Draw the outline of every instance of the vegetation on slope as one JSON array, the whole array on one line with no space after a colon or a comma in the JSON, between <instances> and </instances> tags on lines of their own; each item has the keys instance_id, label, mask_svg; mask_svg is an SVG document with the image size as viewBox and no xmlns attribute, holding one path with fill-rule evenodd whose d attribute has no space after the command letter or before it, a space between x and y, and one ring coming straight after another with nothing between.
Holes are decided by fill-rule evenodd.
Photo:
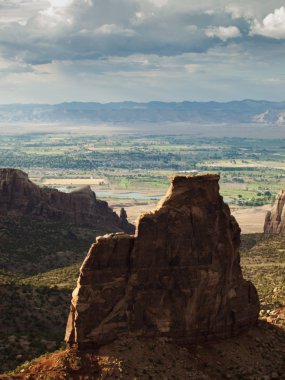
<instances>
[{"instance_id":1,"label":"vegetation on slope","mask_svg":"<svg viewBox=\"0 0 285 380\"><path fill-rule=\"evenodd\" d=\"M110 232L105 229L98 230L88 227L78 227L59 223L34 221L28 218L24 218L16 223L11 220L0 221L1 246L0 263L1 267L0 274L0 332L0 371L11 369L24 361L35 357L42 353L58 348L62 344L72 291L75 286L80 266L91 244L97 236Z\"/></svg>"},{"instance_id":2,"label":"vegetation on slope","mask_svg":"<svg viewBox=\"0 0 285 380\"><path fill-rule=\"evenodd\" d=\"M45 352L52 351L62 345L71 296L71 293L75 286L81 261L67 266L31 275L2 271L0 273L1 311L0 316L0 330L6 332L0 338L0 354L1 370L6 371ZM261 301L261 318L272 324L278 326L285 331L285 276L284 272L285 260L285 236L275 235L252 234L250 235L242 235L242 245L241 260L244 276L252 281L258 289ZM56 261L52 266L57 266Z\"/></svg>"}]
</instances>

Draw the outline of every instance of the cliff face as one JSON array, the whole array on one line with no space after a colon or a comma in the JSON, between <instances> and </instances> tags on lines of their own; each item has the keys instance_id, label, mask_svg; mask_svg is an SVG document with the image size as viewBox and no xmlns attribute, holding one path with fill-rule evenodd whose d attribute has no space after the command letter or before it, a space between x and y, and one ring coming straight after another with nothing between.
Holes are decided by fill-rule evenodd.
<instances>
[{"instance_id":1,"label":"cliff face","mask_svg":"<svg viewBox=\"0 0 285 380\"><path fill-rule=\"evenodd\" d=\"M285 190L282 190L277 194L275 202L271 211L268 212L265 219L264 230L265 233L278 233L285 234Z\"/></svg>"},{"instance_id":2,"label":"cliff face","mask_svg":"<svg viewBox=\"0 0 285 380\"><path fill-rule=\"evenodd\" d=\"M37 218L46 219L74 224L84 224L92 226L109 227L115 230L121 230L132 233L133 226L127 222L125 213L121 213L121 218L109 207L107 202L97 200L95 194L89 186L70 193L64 193L55 189L47 188L41 188L29 180L28 175L20 170L12 169L0 169L0 217L8 217L31 216Z\"/></svg>"},{"instance_id":3,"label":"cliff face","mask_svg":"<svg viewBox=\"0 0 285 380\"><path fill-rule=\"evenodd\" d=\"M70 344L76 344L81 348L101 345L124 334L140 335L152 337L163 336L185 341L200 341L234 335L256 323L258 317L259 307L257 292L251 283L243 279L239 262L240 228L219 194L218 175L203 175L192 177L174 177L170 189L155 211L141 216L137 224L135 237L124 234L113 234L99 237L92 246L81 268L77 286L73 293L71 308L66 331L66 341Z\"/></svg>"}]
</instances>

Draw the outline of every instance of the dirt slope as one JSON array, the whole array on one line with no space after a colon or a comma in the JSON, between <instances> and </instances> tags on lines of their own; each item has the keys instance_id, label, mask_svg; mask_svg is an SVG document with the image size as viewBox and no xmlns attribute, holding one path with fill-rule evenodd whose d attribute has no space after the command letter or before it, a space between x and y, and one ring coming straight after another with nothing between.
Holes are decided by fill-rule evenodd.
<instances>
[{"instance_id":1,"label":"dirt slope","mask_svg":"<svg viewBox=\"0 0 285 380\"><path fill-rule=\"evenodd\" d=\"M41 357L32 362L25 364L16 372L0 376L1 380L15 379L28 380L59 380L68 379L81 380L104 379L145 380L152 379L157 380L212 379L233 379L256 380L285 379L285 335L284 331L275 326L264 321L260 321L258 326L238 337L218 342L206 343L202 345L185 347L174 344L171 340L159 339L148 340L141 338L122 338L109 345L103 346L97 351L83 351L79 352L75 349L69 349Z\"/></svg>"}]
</instances>

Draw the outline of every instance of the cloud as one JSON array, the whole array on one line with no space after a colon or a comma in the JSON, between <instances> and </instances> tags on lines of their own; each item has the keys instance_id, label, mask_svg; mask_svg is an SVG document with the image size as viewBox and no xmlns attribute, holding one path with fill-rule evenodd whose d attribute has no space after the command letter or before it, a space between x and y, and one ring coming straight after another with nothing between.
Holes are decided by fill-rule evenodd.
<instances>
[{"instance_id":1,"label":"cloud","mask_svg":"<svg viewBox=\"0 0 285 380\"><path fill-rule=\"evenodd\" d=\"M259 35L276 39L285 39L285 7L283 6L278 9L275 9L273 13L268 14L262 21L261 24L256 18L253 22L253 25L251 29L251 35Z\"/></svg>"},{"instance_id":2,"label":"cloud","mask_svg":"<svg viewBox=\"0 0 285 380\"><path fill-rule=\"evenodd\" d=\"M10 58L16 57L24 62L34 64L50 62L54 60L70 60L97 59L108 56L126 56L134 54L154 54L172 56L190 52L204 52L218 43L217 39L209 39L208 36L215 36L224 41L239 36L239 19L237 25L227 26L233 22L231 15L220 8L209 12L211 1L203 1L197 6L181 0L130 0L54 0L45 1L40 0L41 8L34 2L30 0L30 16L4 25L0 23L0 50L3 56ZM14 20L21 15L20 10L16 11L16 4L10 3Z\"/></svg>"},{"instance_id":3,"label":"cloud","mask_svg":"<svg viewBox=\"0 0 285 380\"><path fill-rule=\"evenodd\" d=\"M207 36L212 38L217 37L223 41L227 41L229 39L240 37L241 37L241 34L239 29L235 26L231 26L227 27L220 26L218 27L210 27L205 30L205 33Z\"/></svg>"},{"instance_id":4,"label":"cloud","mask_svg":"<svg viewBox=\"0 0 285 380\"><path fill-rule=\"evenodd\" d=\"M265 3L258 0L201 0L197 2L181 0L5 0L0 3L0 58L1 86L0 95L5 101L19 95L19 100L38 101L39 93L44 101L57 101L75 98L85 100L92 99L107 101L128 98L143 100L154 98L170 99L195 97L202 99L232 95L249 97L260 93L266 98L266 88L273 88L273 82L261 79L283 77L285 43L284 34L284 0L271 0ZM283 88L274 82L274 93L281 97ZM12 82L17 84L14 89L9 87Z\"/></svg>"},{"instance_id":5,"label":"cloud","mask_svg":"<svg viewBox=\"0 0 285 380\"><path fill-rule=\"evenodd\" d=\"M168 0L151 0L149 1L158 7L162 7L165 6L168 2Z\"/></svg>"},{"instance_id":6,"label":"cloud","mask_svg":"<svg viewBox=\"0 0 285 380\"><path fill-rule=\"evenodd\" d=\"M121 27L114 24L104 24L95 30L95 34L100 35L118 35L128 37L133 36L135 35L135 31L131 29L125 29Z\"/></svg>"}]
</instances>

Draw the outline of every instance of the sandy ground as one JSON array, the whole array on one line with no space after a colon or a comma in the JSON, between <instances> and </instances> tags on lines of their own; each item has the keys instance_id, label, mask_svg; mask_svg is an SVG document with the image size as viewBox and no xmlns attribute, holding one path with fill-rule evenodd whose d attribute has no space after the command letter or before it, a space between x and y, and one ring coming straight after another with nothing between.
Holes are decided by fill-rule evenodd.
<instances>
[{"instance_id":1,"label":"sandy ground","mask_svg":"<svg viewBox=\"0 0 285 380\"><path fill-rule=\"evenodd\" d=\"M231 207L232 213L238 222L240 226L243 233L259 233L263 232L264 221L267 212L271 210L271 205L264 205L266 206L254 207L234 207L236 206Z\"/></svg>"},{"instance_id":2,"label":"sandy ground","mask_svg":"<svg viewBox=\"0 0 285 380\"><path fill-rule=\"evenodd\" d=\"M266 206L255 207L251 207L231 206L231 211L241 227L242 233L259 233L263 232L263 227L266 214L271 208L271 205L264 205ZM115 211L119 213L121 207L124 207L127 213L129 221L132 223L135 223L136 219L143 213L154 210L156 208L157 202L141 202L137 201L127 200L122 202L118 201L109 202L109 204Z\"/></svg>"},{"instance_id":3,"label":"sandy ground","mask_svg":"<svg viewBox=\"0 0 285 380\"><path fill-rule=\"evenodd\" d=\"M94 185L98 185L101 183L106 183L106 180L101 178L85 178L87 179L81 178L47 178L49 179L45 179L40 183L43 185L70 185L75 186Z\"/></svg>"}]
</instances>

